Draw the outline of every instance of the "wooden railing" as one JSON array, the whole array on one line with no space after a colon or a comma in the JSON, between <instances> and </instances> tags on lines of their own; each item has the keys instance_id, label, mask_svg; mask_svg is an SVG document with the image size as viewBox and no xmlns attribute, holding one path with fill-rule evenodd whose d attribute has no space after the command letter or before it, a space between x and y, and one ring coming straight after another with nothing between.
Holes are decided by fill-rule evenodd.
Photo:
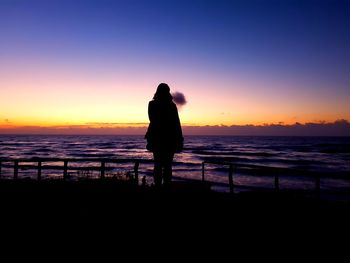
<instances>
[{"instance_id":1,"label":"wooden railing","mask_svg":"<svg viewBox=\"0 0 350 263\"><path fill-rule=\"evenodd\" d=\"M69 170L81 170L98 171L100 180L106 178L106 173L111 167L106 166L107 164L126 163L133 163L134 180L138 185L139 177L139 166L141 162L147 162L152 160L130 159L93 158L36 158L24 159L0 159L0 178L2 178L4 168L13 168L13 179L17 180L19 177L19 170L22 168L33 169L37 169L37 180L42 180L42 170L62 170L63 179L66 180L70 178ZM242 168L255 169L269 169L269 171L273 171L274 181L274 187L275 191L280 191L280 178L287 170L283 168L265 166L249 164L243 164L226 162L216 161L204 161L201 165L201 181L206 181L205 175L206 169L206 164L211 164L228 167L228 184L230 193L233 193L235 187L234 180L234 169ZM311 173L314 179L315 185L315 191L318 196L320 194L321 178L320 173ZM99 166L88 167L76 166L69 166L70 163L80 163L78 162L87 163L98 163ZM49 163L56 162L62 163L62 166L53 165L43 165L43 163ZM27 163L36 163L36 165L24 165ZM223 185L218 182L209 182L214 184ZM12 163L12 165L4 164L6 163Z\"/></svg>"},{"instance_id":2,"label":"wooden railing","mask_svg":"<svg viewBox=\"0 0 350 263\"><path fill-rule=\"evenodd\" d=\"M274 187L275 191L279 191L280 189L280 179L281 175L279 173L275 173L279 171L282 172L286 172L286 169L282 168L265 166L249 164L236 164L228 162L210 161L203 161L202 164L202 181L205 181L205 164L213 164L221 166L225 166L228 167L228 177L230 193L234 193L234 185L233 176L234 168L240 168L261 169L268 169L275 172L274 174ZM321 194L320 193L321 178L320 173L311 173L314 179L315 183L315 190L317 195Z\"/></svg>"},{"instance_id":3,"label":"wooden railing","mask_svg":"<svg viewBox=\"0 0 350 263\"><path fill-rule=\"evenodd\" d=\"M13 179L19 179L19 172L20 168L29 168L37 170L37 180L41 181L42 177L42 170L63 170L63 179L69 179L69 175L68 171L71 169L78 170L95 170L100 172L100 178L104 180L106 173L107 169L106 164L121 163L134 163L133 169L135 182L138 183L139 168L140 160L134 159L133 160L127 159L119 159L97 158L33 158L29 159L0 159L0 179L2 176L3 167L9 167L4 165L4 163L12 163L13 169ZM76 162L89 163L98 163L101 165L98 167L87 167L75 166L69 167L69 163L73 163L71 162L78 163ZM43 163L48 163L52 162L62 162L63 166L43 166ZM36 165L23 165L26 163L36 163Z\"/></svg>"}]
</instances>

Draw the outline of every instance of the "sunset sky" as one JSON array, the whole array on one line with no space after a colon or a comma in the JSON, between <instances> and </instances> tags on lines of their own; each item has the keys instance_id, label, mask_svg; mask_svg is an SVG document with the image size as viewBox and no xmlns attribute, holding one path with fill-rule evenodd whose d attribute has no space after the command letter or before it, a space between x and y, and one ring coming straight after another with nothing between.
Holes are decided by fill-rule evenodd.
<instances>
[{"instance_id":1,"label":"sunset sky","mask_svg":"<svg viewBox=\"0 0 350 263\"><path fill-rule=\"evenodd\" d=\"M28 126L54 127L71 126L143 126L148 124L147 105L160 81L168 83L171 89L185 94L188 103L179 110L182 124L190 126L217 125L258 125L276 123L333 122L340 119L350 120L350 1L189 1L108 1L0 0L0 129Z\"/></svg>"}]
</instances>

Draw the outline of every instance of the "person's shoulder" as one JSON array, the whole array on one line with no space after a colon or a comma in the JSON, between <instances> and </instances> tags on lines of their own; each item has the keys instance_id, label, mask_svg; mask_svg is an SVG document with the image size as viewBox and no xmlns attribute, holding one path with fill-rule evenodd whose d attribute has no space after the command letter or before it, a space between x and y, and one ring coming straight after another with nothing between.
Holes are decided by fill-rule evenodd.
<instances>
[{"instance_id":1,"label":"person's shoulder","mask_svg":"<svg viewBox=\"0 0 350 263\"><path fill-rule=\"evenodd\" d=\"M154 100L150 100L152 101L149 101L148 107L149 111L155 112L153 111L158 111L159 106L158 105L156 101Z\"/></svg>"}]
</instances>

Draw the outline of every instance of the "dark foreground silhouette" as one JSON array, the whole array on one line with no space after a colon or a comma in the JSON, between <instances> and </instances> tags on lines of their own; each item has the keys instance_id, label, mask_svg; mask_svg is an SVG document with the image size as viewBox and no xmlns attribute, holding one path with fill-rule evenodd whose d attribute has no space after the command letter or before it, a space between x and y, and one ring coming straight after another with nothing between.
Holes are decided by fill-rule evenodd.
<instances>
[{"instance_id":1,"label":"dark foreground silhouette","mask_svg":"<svg viewBox=\"0 0 350 263\"><path fill-rule=\"evenodd\" d=\"M350 203L338 201L324 200L296 191L281 191L277 193L273 191L261 192L249 192L234 194L214 192L210 190L209 185L201 183L175 182L170 190L159 189L152 187L138 186L127 181L120 181L112 179L97 180L70 181L52 180L43 181L27 180L0 180L0 193L2 220L18 220L25 223L29 220L37 219L41 222L59 222L63 224L73 221L78 222L82 220L90 221L107 219L114 224L118 222L129 223L135 220L151 223L161 218L160 224L172 223L190 225L206 222L208 227L228 228L231 224L239 222L246 224L251 221L258 225L265 221L273 225L279 222L291 222L295 223L299 221L304 223L316 221L321 222L330 216L339 220L346 220L349 211ZM222 223L216 225L217 221Z\"/></svg>"},{"instance_id":2,"label":"dark foreground silhouette","mask_svg":"<svg viewBox=\"0 0 350 263\"><path fill-rule=\"evenodd\" d=\"M165 253L187 256L189 252L203 256L207 255L206 250L214 252L215 257L226 251L230 255L241 248L252 251L263 246L272 253L276 253L276 245L291 249L297 244L298 249L303 245L309 249L310 244L335 244L340 234L346 236L349 229L349 203L320 200L291 192L253 192L237 194L221 193L209 191L208 185L181 183L174 181L170 190L165 191L151 187L137 186L128 182L100 179L74 182L66 181L36 181L14 180L0 181L0 224L2 232L2 239L15 249L32 244L36 251L43 251L43 244L54 248L54 254L69 253L82 245L84 249L82 255L87 256L99 246L104 253L99 253L99 257L109 251L115 257L119 258L124 251L129 256L143 249L142 258L149 257L154 258L155 253L154 248L164 249Z\"/></svg>"},{"instance_id":3,"label":"dark foreground silhouette","mask_svg":"<svg viewBox=\"0 0 350 263\"><path fill-rule=\"evenodd\" d=\"M145 138L147 139L147 149L153 153L154 161L154 180L156 187L160 187L162 184L166 187L170 186L172 179L172 163L175 152L181 152L183 145L183 137L179 118L177 108L170 93L170 89L168 85L162 82L158 87L152 101L149 102L148 109L148 114L150 122Z\"/></svg>"},{"instance_id":4,"label":"dark foreground silhouette","mask_svg":"<svg viewBox=\"0 0 350 263\"><path fill-rule=\"evenodd\" d=\"M241 193L221 193L211 191L209 182L186 180L173 182L171 188L157 188L148 186L144 183L138 186L135 180L125 177L104 177L101 169L101 177L95 179L62 177L62 179L49 179L45 177L40 180L28 179L16 176L17 179L0 179L0 227L3 241L16 250L15 255L23 253L21 248L30 244L35 247L33 251L47 251L42 248L44 244L54 249L53 255L70 252L83 243L84 250L81 255L90 255L89 251L96 251L96 245L103 247L103 253L99 253L99 257L109 251L116 257L121 257L121 252L129 248L128 256L133 255L144 248L145 254L141 253L143 260L146 254L154 259L155 247L167 248L166 253L179 255L179 249L187 257L189 249L197 255L207 256L206 251L212 251L216 244L215 257L224 251L237 258L237 252L242 248L250 253L263 246L275 256L279 250L277 244L289 250L299 249L303 246L309 251L311 244L327 245L340 243L348 245L343 241L350 231L350 202L317 199L317 192L289 191L272 189L268 191L259 190ZM192 249L200 243L200 251ZM32 178L38 173L35 171Z\"/></svg>"}]
</instances>

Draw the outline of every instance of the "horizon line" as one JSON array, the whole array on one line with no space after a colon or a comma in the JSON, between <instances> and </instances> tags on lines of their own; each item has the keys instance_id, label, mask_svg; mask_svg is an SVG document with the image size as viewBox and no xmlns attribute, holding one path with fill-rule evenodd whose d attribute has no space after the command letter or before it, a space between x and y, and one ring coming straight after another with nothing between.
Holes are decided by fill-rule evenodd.
<instances>
[{"instance_id":1,"label":"horizon line","mask_svg":"<svg viewBox=\"0 0 350 263\"><path fill-rule=\"evenodd\" d=\"M5 124L0 125L0 130L5 129L31 128L56 129L84 128L91 129L98 129L103 128L107 129L120 128L120 129L127 128L147 128L150 122L124 122L126 123L118 122L87 122L83 124L77 124L55 125L15 125L10 122ZM309 125L313 124L318 125L327 125L341 123L350 123L350 119L343 118L332 121L327 121L323 120L302 122L286 123L282 121L278 122L264 123L255 124L251 123L241 124L205 124L183 123L180 125L183 127L243 127L252 126L256 127L277 126L286 126L305 125Z\"/></svg>"},{"instance_id":2,"label":"horizon line","mask_svg":"<svg viewBox=\"0 0 350 263\"><path fill-rule=\"evenodd\" d=\"M350 121L343 119L328 123L330 122L306 123L302 124L297 122L293 124L275 124L253 125L233 125L229 126L225 125L220 125L190 126L184 125L182 126L183 134L188 135L198 135L237 136L241 135L244 136L340 136L345 137L350 136ZM54 135L145 135L148 126L108 126L103 127L97 126L93 127L84 125L54 126L43 127L41 126L18 126L16 127L8 125L5 129L0 127L0 134L15 135L23 134L32 135L36 134L45 135L51 134Z\"/></svg>"}]
</instances>

